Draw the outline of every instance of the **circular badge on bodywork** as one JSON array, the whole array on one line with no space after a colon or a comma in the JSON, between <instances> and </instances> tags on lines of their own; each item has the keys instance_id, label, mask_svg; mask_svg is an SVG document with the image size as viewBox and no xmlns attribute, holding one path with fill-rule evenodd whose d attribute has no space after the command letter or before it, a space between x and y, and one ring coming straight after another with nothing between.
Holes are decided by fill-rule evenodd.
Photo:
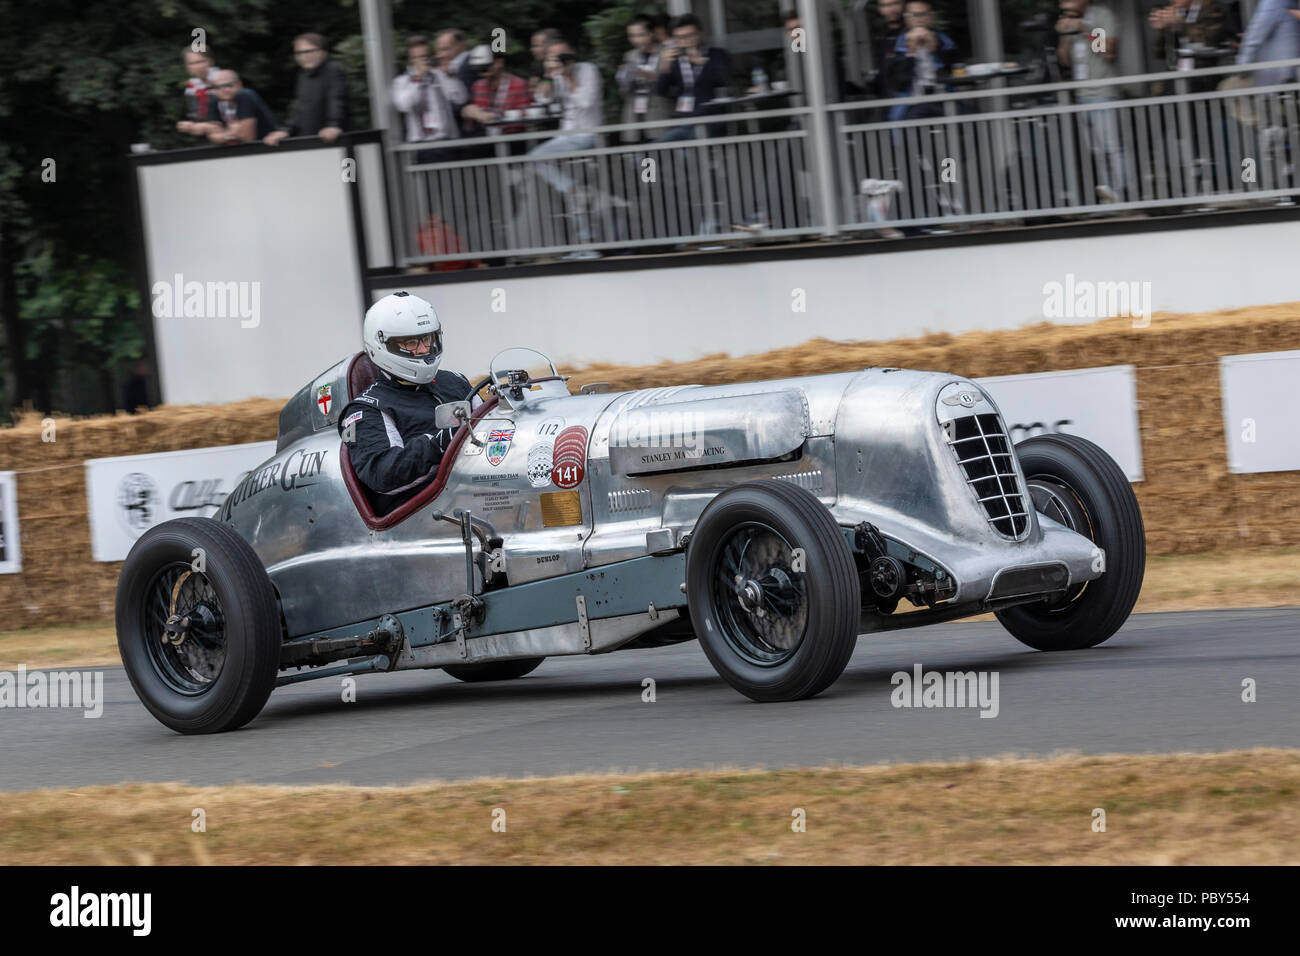
<instances>
[{"instance_id":1,"label":"circular badge on bodywork","mask_svg":"<svg viewBox=\"0 0 1300 956\"><path fill-rule=\"evenodd\" d=\"M971 384L960 382L953 382L944 387L939 394L939 401L944 405L955 408L972 409L984 402L984 396L980 389Z\"/></svg>"},{"instance_id":2,"label":"circular badge on bodywork","mask_svg":"<svg viewBox=\"0 0 1300 956\"><path fill-rule=\"evenodd\" d=\"M531 486L535 488L543 488L551 485L551 474L553 467L553 445L547 441L535 445L528 451L526 473Z\"/></svg>"},{"instance_id":3,"label":"circular badge on bodywork","mask_svg":"<svg viewBox=\"0 0 1300 956\"><path fill-rule=\"evenodd\" d=\"M584 426L572 426L560 432L555 441L550 479L560 489L572 489L580 484L585 474L585 468L588 432Z\"/></svg>"},{"instance_id":4,"label":"circular badge on bodywork","mask_svg":"<svg viewBox=\"0 0 1300 956\"><path fill-rule=\"evenodd\" d=\"M575 460L567 459L556 463L551 472L551 481L559 488L567 490L575 488L582 483L585 472L583 464Z\"/></svg>"}]
</instances>

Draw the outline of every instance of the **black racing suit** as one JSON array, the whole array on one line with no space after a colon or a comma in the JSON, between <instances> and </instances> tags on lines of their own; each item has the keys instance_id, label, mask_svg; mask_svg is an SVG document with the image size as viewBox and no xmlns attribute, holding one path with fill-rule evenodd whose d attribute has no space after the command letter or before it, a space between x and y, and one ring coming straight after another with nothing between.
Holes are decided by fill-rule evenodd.
<instances>
[{"instance_id":1,"label":"black racing suit","mask_svg":"<svg viewBox=\"0 0 1300 956\"><path fill-rule=\"evenodd\" d=\"M437 404L469 399L471 386L467 379L458 373L440 370L431 384L415 385L384 375L345 406L338 420L339 433L348 445L352 466L358 477L371 491L377 514L387 514L414 495L432 480L452 439L453 430L434 430L434 415Z\"/></svg>"}]
</instances>

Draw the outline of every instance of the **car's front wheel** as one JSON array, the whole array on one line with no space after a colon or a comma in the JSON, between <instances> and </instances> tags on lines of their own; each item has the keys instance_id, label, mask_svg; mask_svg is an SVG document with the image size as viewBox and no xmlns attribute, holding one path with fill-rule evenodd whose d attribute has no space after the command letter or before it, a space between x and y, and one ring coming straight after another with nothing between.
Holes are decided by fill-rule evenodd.
<instances>
[{"instance_id":1,"label":"car's front wheel","mask_svg":"<svg viewBox=\"0 0 1300 956\"><path fill-rule=\"evenodd\" d=\"M1098 645L1113 635L1126 621L1140 593L1145 567L1145 536L1142 516L1130 483L1116 462L1095 443L1074 435L1054 434L1033 437L1015 446L1036 510L1095 542L1104 572L1100 578L1078 585L1055 600L1016 606L997 612L996 617L1013 636L1030 647L1045 651L1081 649Z\"/></svg>"},{"instance_id":2,"label":"car's front wheel","mask_svg":"<svg viewBox=\"0 0 1300 956\"><path fill-rule=\"evenodd\" d=\"M810 492L783 481L769 480L739 484L722 492L705 508L691 536L686 561L688 611L704 652L720 675L737 690L757 701L784 701L808 698L820 693L840 676L855 647L860 621L860 597L857 573L850 548L827 508Z\"/></svg>"},{"instance_id":3,"label":"car's front wheel","mask_svg":"<svg viewBox=\"0 0 1300 956\"><path fill-rule=\"evenodd\" d=\"M282 634L275 592L262 563L250 545L231 527L210 519L189 517L163 522L146 531L132 548L123 565L117 587L115 620L119 649L128 678L144 706L163 724L184 734L214 733L238 728L259 714L276 683Z\"/></svg>"}]
</instances>

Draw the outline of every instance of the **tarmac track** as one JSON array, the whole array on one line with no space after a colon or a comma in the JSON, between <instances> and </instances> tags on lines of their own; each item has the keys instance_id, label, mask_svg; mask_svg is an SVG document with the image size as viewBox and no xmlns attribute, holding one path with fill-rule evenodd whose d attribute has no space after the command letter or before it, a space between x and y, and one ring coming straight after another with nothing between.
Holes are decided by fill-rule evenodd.
<instances>
[{"instance_id":1,"label":"tarmac track","mask_svg":"<svg viewBox=\"0 0 1300 956\"><path fill-rule=\"evenodd\" d=\"M382 784L489 776L551 775L590 771L696 768L810 766L964 758L1005 754L1214 751L1262 746L1297 746L1300 732L1300 608L1137 614L1105 645L1081 652L1041 653L1024 648L995 623L955 623L863 637L841 680L816 699L786 704L753 704L719 680L696 643L587 658L554 658L523 679L497 684L463 684L438 671L357 677L357 701L344 703L338 678L277 689L262 714L239 732L184 738L158 724L137 700L121 668L104 668L104 714L97 720L67 709L0 709L0 789L17 790L137 781ZM998 674L998 714L982 719L978 708L896 708L890 676L918 664L926 671L984 671ZM1242 680L1256 680L1258 702L1242 702ZM654 678L656 701L642 702L644 678Z\"/></svg>"}]
</instances>

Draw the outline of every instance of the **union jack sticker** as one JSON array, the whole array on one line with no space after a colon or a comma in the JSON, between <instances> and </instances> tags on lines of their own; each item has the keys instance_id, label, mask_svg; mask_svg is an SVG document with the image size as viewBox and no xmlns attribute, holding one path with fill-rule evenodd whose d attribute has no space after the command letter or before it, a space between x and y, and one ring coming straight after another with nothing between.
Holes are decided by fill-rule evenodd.
<instances>
[{"instance_id":1,"label":"union jack sticker","mask_svg":"<svg viewBox=\"0 0 1300 956\"><path fill-rule=\"evenodd\" d=\"M494 429L489 433L486 451L486 459L491 466L498 466L505 458L509 451L515 432L514 428Z\"/></svg>"}]
</instances>

